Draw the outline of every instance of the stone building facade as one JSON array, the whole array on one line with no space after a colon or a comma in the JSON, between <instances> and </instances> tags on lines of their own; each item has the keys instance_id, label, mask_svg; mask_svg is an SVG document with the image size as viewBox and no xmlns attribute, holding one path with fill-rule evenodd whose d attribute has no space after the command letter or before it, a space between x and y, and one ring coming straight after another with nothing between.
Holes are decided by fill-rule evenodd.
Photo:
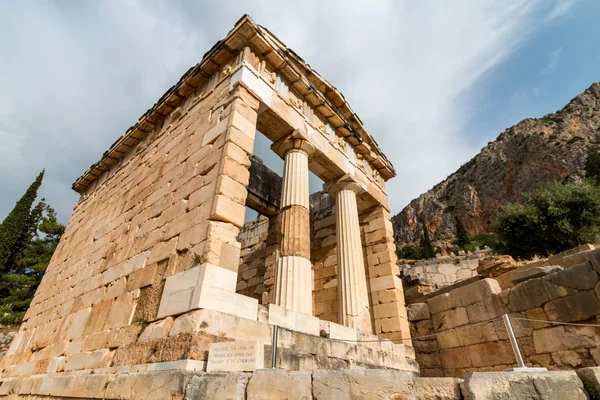
<instances>
[{"instance_id":1,"label":"stone building facade","mask_svg":"<svg viewBox=\"0 0 600 400\"><path fill-rule=\"evenodd\" d=\"M0 365L3 380L20 380L32 375L54 376L71 375L79 382L89 373L111 374L158 369L203 370L209 342L257 339L269 346L273 324L295 331L282 345L290 357L278 359L278 366L295 369L388 367L411 372L417 372L395 252L385 181L395 176L395 171L341 94L273 35L246 16L187 73L72 185L81 195L64 234L15 339ZM279 198L262 190L251 159L257 129L273 142L272 150L285 160ZM313 225L312 249L308 179L309 170L319 177L335 202L335 220L326 218L329 227ZM269 216L265 249L242 247L240 236L247 205ZM316 340L347 340L319 355L302 347L301 333L314 334ZM395 341L361 346L357 338L376 340L376 334ZM251 278L263 274L265 291ZM335 251L320 251L332 243L335 230ZM265 234L260 220L254 229ZM335 298L336 305L323 306Z\"/></svg>"}]
</instances>

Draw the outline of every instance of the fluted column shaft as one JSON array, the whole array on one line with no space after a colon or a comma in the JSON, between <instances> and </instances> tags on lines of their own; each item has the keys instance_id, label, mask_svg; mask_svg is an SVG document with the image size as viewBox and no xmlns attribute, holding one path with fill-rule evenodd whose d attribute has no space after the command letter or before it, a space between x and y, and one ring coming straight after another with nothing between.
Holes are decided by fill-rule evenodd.
<instances>
[{"instance_id":1,"label":"fluted column shaft","mask_svg":"<svg viewBox=\"0 0 600 400\"><path fill-rule=\"evenodd\" d=\"M337 256L338 272L338 323L365 332L372 332L366 276L357 205L357 194L361 189L359 185L353 182L339 182L329 189L335 194L336 200Z\"/></svg>"},{"instance_id":2,"label":"fluted column shaft","mask_svg":"<svg viewBox=\"0 0 600 400\"><path fill-rule=\"evenodd\" d=\"M284 158L284 173L282 185L281 206L280 218L282 239L281 246L281 255L276 264L274 292L274 303L280 306L293 311L312 315L312 266L310 260L310 228L308 170L308 159L313 147L306 141L297 139L290 139L278 147L281 151L283 146Z\"/></svg>"}]
</instances>

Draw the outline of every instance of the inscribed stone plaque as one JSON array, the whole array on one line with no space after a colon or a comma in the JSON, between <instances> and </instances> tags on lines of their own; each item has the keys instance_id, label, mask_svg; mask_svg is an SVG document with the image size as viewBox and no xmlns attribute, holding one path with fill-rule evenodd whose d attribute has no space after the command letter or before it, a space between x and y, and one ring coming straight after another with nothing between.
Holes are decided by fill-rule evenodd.
<instances>
[{"instance_id":1,"label":"inscribed stone plaque","mask_svg":"<svg viewBox=\"0 0 600 400\"><path fill-rule=\"evenodd\" d=\"M211 343L209 349L209 355L207 367L207 372L218 371L253 371L264 367L264 348L261 342L255 341L237 341L235 342Z\"/></svg>"}]
</instances>

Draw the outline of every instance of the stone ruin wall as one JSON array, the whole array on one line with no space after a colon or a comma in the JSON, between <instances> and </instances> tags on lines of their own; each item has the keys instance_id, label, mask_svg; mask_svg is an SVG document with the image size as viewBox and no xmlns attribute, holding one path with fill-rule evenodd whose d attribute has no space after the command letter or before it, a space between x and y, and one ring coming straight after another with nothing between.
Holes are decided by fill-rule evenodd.
<instances>
[{"instance_id":1,"label":"stone ruin wall","mask_svg":"<svg viewBox=\"0 0 600 400\"><path fill-rule=\"evenodd\" d=\"M278 248L278 243L272 232L276 223L271 219L261 215L257 219L257 220L246 222L240 231L238 236L238 240L241 244L240 263L238 274L236 292L246 296L256 298L262 304L266 304L270 303L271 293L273 289L274 279L274 273ZM271 229L271 238L269 238L269 232Z\"/></svg>"},{"instance_id":2,"label":"stone ruin wall","mask_svg":"<svg viewBox=\"0 0 600 400\"><path fill-rule=\"evenodd\" d=\"M335 199L326 193L320 192L311 195L311 260L313 264L313 309L316 316L323 320L338 322L338 300L337 257Z\"/></svg>"},{"instance_id":3,"label":"stone ruin wall","mask_svg":"<svg viewBox=\"0 0 600 400\"><path fill-rule=\"evenodd\" d=\"M586 246L587 251L580 248L553 257L552 261L542 260L504 274L511 277L500 277L506 288L502 288L496 279L479 277L475 282L454 288L450 287L427 296L424 302L414 303L407 306L416 358L421 368L421 376L464 377L467 373L477 371L503 371L516 365L515 357L501 317L505 313L512 317L521 317L541 320L600 324L600 250L589 251L592 246ZM526 365L544 367L550 370L565 370L600 365L600 329L596 327L554 325L546 323L517 320L511 320ZM418 339L413 338L480 323L499 317L494 321L473 327L438 335L434 338ZM563 266L548 266L552 262L563 262Z\"/></svg>"},{"instance_id":4,"label":"stone ruin wall","mask_svg":"<svg viewBox=\"0 0 600 400\"><path fill-rule=\"evenodd\" d=\"M434 258L409 264L405 263L399 264L400 272L405 291L405 299L407 303L418 297L429 294L459 282L472 278L478 274L477 270L480 261L491 253L490 249L485 249L462 255L451 257Z\"/></svg>"}]
</instances>

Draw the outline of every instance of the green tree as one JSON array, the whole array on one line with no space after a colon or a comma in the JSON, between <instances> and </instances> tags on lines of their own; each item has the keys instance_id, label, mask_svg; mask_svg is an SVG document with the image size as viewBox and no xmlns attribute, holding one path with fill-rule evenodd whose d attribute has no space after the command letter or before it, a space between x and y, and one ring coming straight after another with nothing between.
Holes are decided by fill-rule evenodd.
<instances>
[{"instance_id":1,"label":"green tree","mask_svg":"<svg viewBox=\"0 0 600 400\"><path fill-rule=\"evenodd\" d=\"M423 253L422 254L424 258L434 258L436 254L434 248L430 239L428 231L426 226L425 221L422 221L423 232L423 236L420 244L422 248Z\"/></svg>"},{"instance_id":2,"label":"green tree","mask_svg":"<svg viewBox=\"0 0 600 400\"><path fill-rule=\"evenodd\" d=\"M58 222L55 211L42 199L31 211L29 218L30 229L28 233L29 237L25 240L24 245L15 256L15 262L8 271L2 274L0 281L0 323L20 323L31 301L64 231L65 227Z\"/></svg>"},{"instance_id":3,"label":"green tree","mask_svg":"<svg viewBox=\"0 0 600 400\"><path fill-rule=\"evenodd\" d=\"M471 239L466 229L461 220L457 216L456 221L456 243L459 247L464 249L467 246L471 243Z\"/></svg>"},{"instance_id":4,"label":"green tree","mask_svg":"<svg viewBox=\"0 0 600 400\"><path fill-rule=\"evenodd\" d=\"M398 248L396 253L399 259L419 260L425 258L423 255L423 250L422 245L419 244L415 245L405 245Z\"/></svg>"},{"instance_id":5,"label":"green tree","mask_svg":"<svg viewBox=\"0 0 600 400\"><path fill-rule=\"evenodd\" d=\"M586 161L585 170L586 176L594 181L596 185L600 185L600 152L595 152L589 154Z\"/></svg>"},{"instance_id":6,"label":"green tree","mask_svg":"<svg viewBox=\"0 0 600 400\"><path fill-rule=\"evenodd\" d=\"M14 263L16 255L24 245L33 228L33 225L31 209L36 197L44 175L44 170L37 177L4 220L0 226L0 274L4 273L11 268Z\"/></svg>"},{"instance_id":7,"label":"green tree","mask_svg":"<svg viewBox=\"0 0 600 400\"><path fill-rule=\"evenodd\" d=\"M600 239L600 187L594 185L591 180L581 182L565 184L553 183L548 184L539 190L527 195L523 204L508 204L500 208L497 213L495 223L495 231L499 234L501 245L500 250L515 257L528 258L538 255L545 256L566 250L585 243L597 243Z\"/></svg>"}]
</instances>

